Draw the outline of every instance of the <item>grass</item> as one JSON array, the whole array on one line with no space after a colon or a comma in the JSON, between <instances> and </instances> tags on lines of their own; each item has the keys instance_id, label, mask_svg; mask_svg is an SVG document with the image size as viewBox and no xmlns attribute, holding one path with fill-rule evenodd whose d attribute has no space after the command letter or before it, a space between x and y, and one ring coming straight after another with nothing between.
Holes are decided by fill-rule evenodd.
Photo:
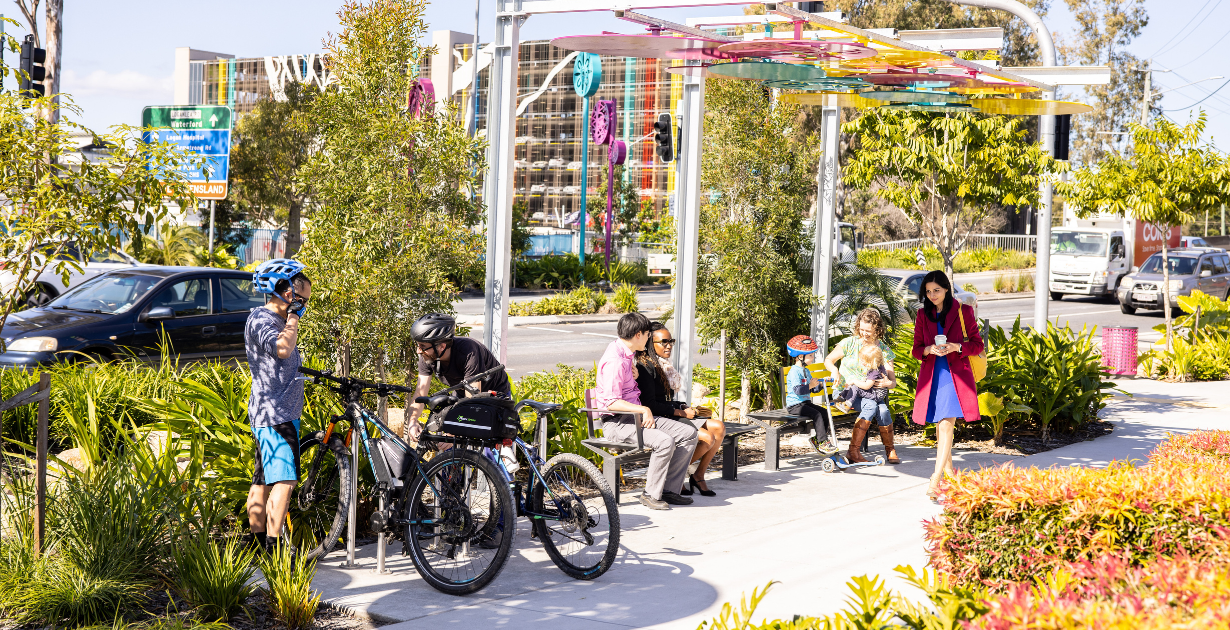
<instances>
[{"instance_id":1,"label":"grass","mask_svg":"<svg viewBox=\"0 0 1230 630\"><path fill-rule=\"evenodd\" d=\"M242 610L255 589L250 582L256 570L254 563L256 551L253 547L243 545L240 538L231 535L225 542L216 542L207 536L196 536L188 538L173 550L176 568L175 584L183 596L197 608L199 613L206 618L227 621L233 615Z\"/></svg>"},{"instance_id":2,"label":"grass","mask_svg":"<svg viewBox=\"0 0 1230 630\"><path fill-rule=\"evenodd\" d=\"M1034 274L1021 272L1016 274L1000 274L996 276L993 286L995 292L1003 293L1029 292L1034 290Z\"/></svg>"},{"instance_id":3,"label":"grass","mask_svg":"<svg viewBox=\"0 0 1230 630\"><path fill-rule=\"evenodd\" d=\"M288 630L299 630L311 626L321 597L320 593L312 591L311 585L315 572L315 562L306 560L302 554L291 553L287 546L281 545L273 553L265 557L260 566L266 580L271 608L275 616L287 626Z\"/></svg>"}]
</instances>

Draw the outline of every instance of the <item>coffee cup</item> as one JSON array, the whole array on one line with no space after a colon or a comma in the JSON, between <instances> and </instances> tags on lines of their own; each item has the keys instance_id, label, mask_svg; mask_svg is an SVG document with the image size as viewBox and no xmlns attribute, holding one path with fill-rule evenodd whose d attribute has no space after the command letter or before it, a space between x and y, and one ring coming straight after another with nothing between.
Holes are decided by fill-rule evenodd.
<instances>
[{"instance_id":1,"label":"coffee cup","mask_svg":"<svg viewBox=\"0 0 1230 630\"><path fill-rule=\"evenodd\" d=\"M934 342L937 347L942 347L946 345L947 341L946 335L940 334L935 336L935 342Z\"/></svg>"}]
</instances>

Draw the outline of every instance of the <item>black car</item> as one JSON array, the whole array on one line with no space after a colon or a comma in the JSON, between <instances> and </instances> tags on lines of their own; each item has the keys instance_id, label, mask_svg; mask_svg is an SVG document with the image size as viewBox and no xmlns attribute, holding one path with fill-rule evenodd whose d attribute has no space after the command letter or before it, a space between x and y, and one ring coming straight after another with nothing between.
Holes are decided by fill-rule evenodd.
<instances>
[{"instance_id":1,"label":"black car","mask_svg":"<svg viewBox=\"0 0 1230 630\"><path fill-rule=\"evenodd\" d=\"M163 330L173 353L183 360L244 357L244 327L251 309L265 305L264 296L255 292L250 272L210 268L143 266L104 273L74 288L45 305L10 315L1 333L8 349L0 355L0 367L31 368L86 355L106 360L132 355L152 362L160 359Z\"/></svg>"}]
</instances>

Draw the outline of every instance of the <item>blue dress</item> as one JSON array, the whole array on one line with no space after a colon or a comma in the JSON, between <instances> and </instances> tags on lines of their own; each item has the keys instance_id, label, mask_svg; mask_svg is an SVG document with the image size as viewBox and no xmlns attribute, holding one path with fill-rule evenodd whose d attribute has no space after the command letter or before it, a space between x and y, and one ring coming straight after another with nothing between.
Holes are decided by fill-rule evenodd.
<instances>
[{"instance_id":1,"label":"blue dress","mask_svg":"<svg viewBox=\"0 0 1230 630\"><path fill-rule=\"evenodd\" d=\"M927 418L927 424L935 423L945 418L963 418L964 416L946 356L936 356L929 395ZM937 334L944 334L942 322L937 322Z\"/></svg>"}]
</instances>

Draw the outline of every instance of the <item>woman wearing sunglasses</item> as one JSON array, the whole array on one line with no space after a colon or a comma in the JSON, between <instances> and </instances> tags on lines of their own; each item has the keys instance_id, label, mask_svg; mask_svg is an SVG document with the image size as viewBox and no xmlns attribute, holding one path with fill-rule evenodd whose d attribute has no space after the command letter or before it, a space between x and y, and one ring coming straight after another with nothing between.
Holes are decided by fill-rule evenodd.
<instances>
[{"instance_id":1,"label":"woman wearing sunglasses","mask_svg":"<svg viewBox=\"0 0 1230 630\"><path fill-rule=\"evenodd\" d=\"M670 361L676 343L668 329L660 322L654 322L651 326L651 336L645 350L637 353L637 383L641 393L641 403L651 409L655 415L689 423L697 428L698 440L689 468L688 487L682 489L681 494L690 496L697 488L702 496L716 496L715 492L709 489L704 480L704 473L720 446L725 435L724 423L712 418L699 418L696 409L674 399L675 395L684 388L682 376L673 366Z\"/></svg>"}]
</instances>

